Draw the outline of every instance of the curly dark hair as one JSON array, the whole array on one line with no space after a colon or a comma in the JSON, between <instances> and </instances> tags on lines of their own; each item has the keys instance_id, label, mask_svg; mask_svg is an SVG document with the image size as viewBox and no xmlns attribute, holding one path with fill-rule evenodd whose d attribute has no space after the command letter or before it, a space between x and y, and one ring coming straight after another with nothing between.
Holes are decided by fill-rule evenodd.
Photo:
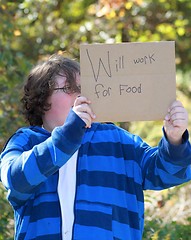
<instances>
[{"instance_id":1,"label":"curly dark hair","mask_svg":"<svg viewBox=\"0 0 191 240\"><path fill-rule=\"evenodd\" d=\"M26 80L24 87L24 92L22 97L21 102L23 106L22 111L25 117L26 121L28 121L31 126L40 126L43 124L42 117L46 111L50 110L51 105L47 103L47 99L51 95L56 84L55 80L57 76L66 76L66 81L72 89L76 89L76 74L80 73L80 68L79 63L73 60L66 58L58 54L53 55L46 61L41 62L34 67L30 72Z\"/></svg>"}]
</instances>

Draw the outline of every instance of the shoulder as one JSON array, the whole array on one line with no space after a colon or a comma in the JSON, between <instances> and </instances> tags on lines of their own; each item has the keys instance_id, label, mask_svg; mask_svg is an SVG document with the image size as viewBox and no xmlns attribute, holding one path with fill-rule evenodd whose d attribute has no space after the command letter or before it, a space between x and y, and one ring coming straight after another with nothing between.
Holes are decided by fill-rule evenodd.
<instances>
[{"instance_id":1,"label":"shoulder","mask_svg":"<svg viewBox=\"0 0 191 240\"><path fill-rule=\"evenodd\" d=\"M51 135L48 132L40 127L36 126L30 126L28 127L23 127L18 129L7 141L3 149L3 150L8 147L20 146L23 148L31 148L36 144L43 141L49 137Z\"/></svg>"}]
</instances>

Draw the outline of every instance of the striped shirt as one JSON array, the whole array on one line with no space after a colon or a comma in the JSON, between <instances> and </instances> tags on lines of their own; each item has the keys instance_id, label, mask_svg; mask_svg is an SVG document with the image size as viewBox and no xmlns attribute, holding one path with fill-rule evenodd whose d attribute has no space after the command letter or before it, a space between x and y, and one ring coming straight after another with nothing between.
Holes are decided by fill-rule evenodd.
<instances>
[{"instance_id":1,"label":"striped shirt","mask_svg":"<svg viewBox=\"0 0 191 240\"><path fill-rule=\"evenodd\" d=\"M142 240L144 221L144 201L143 190L148 189L159 190L181 184L191 179L191 148L188 139L188 132L184 132L182 145L177 146L171 145L164 136L157 147L150 147L138 137L112 124L106 124L94 123L90 129L85 129L85 124L72 110L65 124L61 127L55 128L51 134L39 127L31 127L19 129L8 142L1 155L1 179L8 192L8 199L13 207L15 215L15 239L20 240L62 240L62 224L61 211L57 189L58 185L58 171L79 148L77 163L76 182L76 192L74 202L74 223L72 235L73 240L120 240Z\"/></svg>"}]
</instances>

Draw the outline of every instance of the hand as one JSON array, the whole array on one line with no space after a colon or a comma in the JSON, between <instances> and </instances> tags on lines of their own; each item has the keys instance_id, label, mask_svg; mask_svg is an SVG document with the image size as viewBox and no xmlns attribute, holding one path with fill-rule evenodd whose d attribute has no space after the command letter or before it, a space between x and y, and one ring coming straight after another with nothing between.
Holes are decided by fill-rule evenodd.
<instances>
[{"instance_id":1,"label":"hand","mask_svg":"<svg viewBox=\"0 0 191 240\"><path fill-rule=\"evenodd\" d=\"M77 98L76 99L74 103L73 110L86 124L86 128L90 128L91 126L92 121L94 120L96 116L95 115L91 109L89 104L91 103L86 97L80 96Z\"/></svg>"},{"instance_id":2,"label":"hand","mask_svg":"<svg viewBox=\"0 0 191 240\"><path fill-rule=\"evenodd\" d=\"M188 126L188 114L186 110L180 101L175 101L171 106L168 111L168 113L165 118L164 123L164 127L168 140L171 144L177 145L182 143L182 136Z\"/></svg>"}]
</instances>

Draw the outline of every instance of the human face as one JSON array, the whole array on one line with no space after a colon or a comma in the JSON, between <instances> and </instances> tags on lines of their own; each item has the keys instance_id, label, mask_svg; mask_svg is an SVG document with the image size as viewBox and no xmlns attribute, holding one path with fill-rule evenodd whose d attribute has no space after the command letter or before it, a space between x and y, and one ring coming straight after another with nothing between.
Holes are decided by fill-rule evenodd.
<instances>
[{"instance_id":1,"label":"human face","mask_svg":"<svg viewBox=\"0 0 191 240\"><path fill-rule=\"evenodd\" d=\"M50 110L46 111L42 119L43 119L43 127L50 132L52 132L52 131L55 127L63 125L70 110L73 105L76 98L79 94L79 92L75 92L70 94L68 94L58 89L59 90L54 90L52 94L48 99L48 103L52 105L51 106ZM56 88L62 88L67 85L65 76L57 76L56 81ZM80 83L80 75L76 73L76 82L78 86Z\"/></svg>"}]
</instances>

